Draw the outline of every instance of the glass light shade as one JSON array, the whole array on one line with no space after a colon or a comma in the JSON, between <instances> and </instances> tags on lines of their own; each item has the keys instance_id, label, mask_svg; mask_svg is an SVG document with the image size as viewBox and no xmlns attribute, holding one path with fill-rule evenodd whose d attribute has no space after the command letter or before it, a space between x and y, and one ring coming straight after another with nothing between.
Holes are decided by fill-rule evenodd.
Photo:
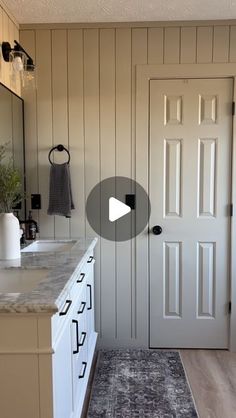
<instances>
[{"instance_id":1,"label":"glass light shade","mask_svg":"<svg viewBox=\"0 0 236 418\"><path fill-rule=\"evenodd\" d=\"M12 66L15 72L16 71L23 71L24 66L22 61L21 57L17 56L17 58L16 56L12 62Z\"/></svg>"},{"instance_id":2,"label":"glass light shade","mask_svg":"<svg viewBox=\"0 0 236 418\"><path fill-rule=\"evenodd\" d=\"M35 71L35 67L36 66L27 64L28 65L25 65L24 71L23 71L21 79L21 84L23 89L36 89L36 82Z\"/></svg>"},{"instance_id":3,"label":"glass light shade","mask_svg":"<svg viewBox=\"0 0 236 418\"><path fill-rule=\"evenodd\" d=\"M17 82L21 84L22 89L26 90L30 89L32 90L36 89L35 67L33 64L29 63L29 59L25 53L21 51L16 51L12 50L9 55L9 61L11 65L11 79L12 85L17 85Z\"/></svg>"},{"instance_id":4,"label":"glass light shade","mask_svg":"<svg viewBox=\"0 0 236 418\"><path fill-rule=\"evenodd\" d=\"M16 88L16 86L22 83L22 77L24 70L25 63L27 58L24 52L12 50L9 55L10 71L10 75L12 87Z\"/></svg>"},{"instance_id":5,"label":"glass light shade","mask_svg":"<svg viewBox=\"0 0 236 418\"><path fill-rule=\"evenodd\" d=\"M26 62L26 58L27 58L25 53L20 51L14 51L14 50L10 52L9 56L9 60L11 64L12 72L19 72L24 71L25 66Z\"/></svg>"}]
</instances>

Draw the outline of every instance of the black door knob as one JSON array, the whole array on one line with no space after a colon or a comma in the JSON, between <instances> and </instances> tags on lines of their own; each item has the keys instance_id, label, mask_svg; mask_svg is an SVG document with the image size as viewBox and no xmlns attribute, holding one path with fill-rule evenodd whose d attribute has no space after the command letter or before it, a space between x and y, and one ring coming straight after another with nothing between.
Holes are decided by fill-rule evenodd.
<instances>
[{"instance_id":1,"label":"black door knob","mask_svg":"<svg viewBox=\"0 0 236 418\"><path fill-rule=\"evenodd\" d=\"M156 235L160 235L162 232L162 227L158 225L155 225L152 229L153 234Z\"/></svg>"}]
</instances>

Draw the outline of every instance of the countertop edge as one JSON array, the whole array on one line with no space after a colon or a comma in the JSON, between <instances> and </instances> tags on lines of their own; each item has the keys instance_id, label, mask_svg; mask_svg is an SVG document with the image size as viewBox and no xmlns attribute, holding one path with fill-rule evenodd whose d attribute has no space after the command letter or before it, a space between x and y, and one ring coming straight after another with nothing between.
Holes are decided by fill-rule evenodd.
<instances>
[{"instance_id":1,"label":"countertop edge","mask_svg":"<svg viewBox=\"0 0 236 418\"><path fill-rule=\"evenodd\" d=\"M89 238L85 240L83 238L83 245L87 245L87 249L78 249L78 253L74 252L66 251L61 254L63 258L63 254L67 257L72 257L75 265L72 272L68 273L70 276L65 282L61 284L63 286L59 293L53 300L47 301L44 303L30 300L30 295L34 294L35 297L34 292L29 292L28 296L29 300L27 302L27 293L23 294L10 293L6 294L0 293L0 314L6 314L24 315L28 314L33 315L47 315L52 316L58 312L65 300L66 295L70 290L74 283L73 280L73 274L75 270L80 269L85 259L89 252L93 251L98 241L97 237L93 238ZM52 275L53 277L53 272L60 268L60 263L58 262L57 266L51 268ZM16 300L20 299L19 295L25 298L25 300ZM48 252L50 253L46 254L51 257L53 253ZM66 268L62 265L62 270ZM77 239L79 247L79 239ZM78 262L77 264L76 258L78 258ZM63 275L67 274L65 271ZM81 251L83 253L81 256Z\"/></svg>"}]
</instances>

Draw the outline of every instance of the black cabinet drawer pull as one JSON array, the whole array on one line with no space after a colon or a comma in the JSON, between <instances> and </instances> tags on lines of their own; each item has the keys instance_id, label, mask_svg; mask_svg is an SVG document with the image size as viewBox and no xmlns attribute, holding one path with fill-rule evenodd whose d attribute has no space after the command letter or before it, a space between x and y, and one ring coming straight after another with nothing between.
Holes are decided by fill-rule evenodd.
<instances>
[{"instance_id":1,"label":"black cabinet drawer pull","mask_svg":"<svg viewBox=\"0 0 236 418\"><path fill-rule=\"evenodd\" d=\"M80 314L82 314L84 311L86 304L86 302L82 302L81 305L82 306L77 313Z\"/></svg>"},{"instance_id":2,"label":"black cabinet drawer pull","mask_svg":"<svg viewBox=\"0 0 236 418\"><path fill-rule=\"evenodd\" d=\"M72 303L72 300L66 300L65 305L64 304L65 308L66 306L65 311L62 311L58 314L61 316L65 315L67 314L70 307Z\"/></svg>"},{"instance_id":3,"label":"black cabinet drawer pull","mask_svg":"<svg viewBox=\"0 0 236 418\"><path fill-rule=\"evenodd\" d=\"M90 295L90 305L87 309L87 310L91 310L92 308L92 286L89 284L87 284L88 289L89 287Z\"/></svg>"},{"instance_id":4,"label":"black cabinet drawer pull","mask_svg":"<svg viewBox=\"0 0 236 418\"><path fill-rule=\"evenodd\" d=\"M86 332L82 332L81 334L83 337L81 342L79 342L79 347L82 347L84 344L86 337Z\"/></svg>"},{"instance_id":5,"label":"black cabinet drawer pull","mask_svg":"<svg viewBox=\"0 0 236 418\"><path fill-rule=\"evenodd\" d=\"M92 256L90 256L87 262L87 263L91 263L93 261L94 257Z\"/></svg>"},{"instance_id":6,"label":"black cabinet drawer pull","mask_svg":"<svg viewBox=\"0 0 236 418\"><path fill-rule=\"evenodd\" d=\"M81 375L79 375L79 379L82 378L84 378L87 366L87 362L82 362L83 367L83 371Z\"/></svg>"},{"instance_id":7,"label":"black cabinet drawer pull","mask_svg":"<svg viewBox=\"0 0 236 418\"><path fill-rule=\"evenodd\" d=\"M77 281L77 283L82 283L85 276L85 273L81 273L80 276L80 277Z\"/></svg>"},{"instance_id":8,"label":"black cabinet drawer pull","mask_svg":"<svg viewBox=\"0 0 236 418\"><path fill-rule=\"evenodd\" d=\"M80 346L79 339L79 334L78 321L73 319L72 322L73 323L77 324L76 325L76 350L73 350L73 354L75 354L79 353L79 344Z\"/></svg>"}]
</instances>

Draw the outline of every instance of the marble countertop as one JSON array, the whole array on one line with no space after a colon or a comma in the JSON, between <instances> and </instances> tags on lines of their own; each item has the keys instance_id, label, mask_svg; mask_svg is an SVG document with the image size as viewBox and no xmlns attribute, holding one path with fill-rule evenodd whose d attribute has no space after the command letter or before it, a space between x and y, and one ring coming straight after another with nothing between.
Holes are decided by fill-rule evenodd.
<instances>
[{"instance_id":1,"label":"marble countertop","mask_svg":"<svg viewBox=\"0 0 236 418\"><path fill-rule=\"evenodd\" d=\"M0 313L53 313L57 312L63 302L67 293L74 282L72 276L77 266L80 267L84 261L84 259L88 254L96 245L97 239L79 239L70 250L62 252L47 252L21 253L21 259L12 261L0 261L0 269L19 268L32 270L33 275L33 268L43 268L47 269L47 276L32 290L26 293L0 293Z\"/></svg>"}]
</instances>

